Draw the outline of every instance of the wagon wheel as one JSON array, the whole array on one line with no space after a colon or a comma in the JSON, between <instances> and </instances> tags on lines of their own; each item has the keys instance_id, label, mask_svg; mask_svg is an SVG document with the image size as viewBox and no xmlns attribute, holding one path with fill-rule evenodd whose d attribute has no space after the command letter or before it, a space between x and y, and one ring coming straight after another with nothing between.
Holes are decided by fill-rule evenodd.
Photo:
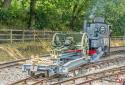
<instances>
[{"instance_id":1,"label":"wagon wheel","mask_svg":"<svg viewBox=\"0 0 125 85\"><path fill-rule=\"evenodd\" d=\"M88 37L86 33L84 33L82 37L81 44L81 48L83 51L83 53L86 59L88 59L88 54L87 56L88 53L87 52L89 49L89 42Z\"/></svg>"},{"instance_id":2,"label":"wagon wheel","mask_svg":"<svg viewBox=\"0 0 125 85\"><path fill-rule=\"evenodd\" d=\"M57 58L59 55L61 50L60 49L62 45L61 41L60 40L58 34L60 33L55 33L53 37L52 44L52 45L54 48L50 54L53 58Z\"/></svg>"},{"instance_id":3,"label":"wagon wheel","mask_svg":"<svg viewBox=\"0 0 125 85\"><path fill-rule=\"evenodd\" d=\"M52 44L54 47L61 47L62 44L59 38L58 33L55 33L53 37Z\"/></svg>"}]
</instances>

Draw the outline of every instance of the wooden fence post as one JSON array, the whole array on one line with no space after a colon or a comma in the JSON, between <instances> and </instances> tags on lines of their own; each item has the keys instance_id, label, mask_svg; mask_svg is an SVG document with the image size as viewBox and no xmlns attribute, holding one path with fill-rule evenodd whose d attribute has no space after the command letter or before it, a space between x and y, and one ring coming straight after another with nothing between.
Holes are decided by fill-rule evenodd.
<instances>
[{"instance_id":1,"label":"wooden fence post","mask_svg":"<svg viewBox=\"0 0 125 85\"><path fill-rule=\"evenodd\" d=\"M13 39L12 28L10 31L10 42L12 45Z\"/></svg>"},{"instance_id":2,"label":"wooden fence post","mask_svg":"<svg viewBox=\"0 0 125 85\"><path fill-rule=\"evenodd\" d=\"M45 30L43 30L43 34L44 38L43 38L45 41Z\"/></svg>"},{"instance_id":3,"label":"wooden fence post","mask_svg":"<svg viewBox=\"0 0 125 85\"><path fill-rule=\"evenodd\" d=\"M25 30L23 30L22 40L23 44L25 40L24 41L25 35Z\"/></svg>"},{"instance_id":4,"label":"wooden fence post","mask_svg":"<svg viewBox=\"0 0 125 85\"><path fill-rule=\"evenodd\" d=\"M35 43L36 37L35 30L33 30L33 39Z\"/></svg>"}]
</instances>

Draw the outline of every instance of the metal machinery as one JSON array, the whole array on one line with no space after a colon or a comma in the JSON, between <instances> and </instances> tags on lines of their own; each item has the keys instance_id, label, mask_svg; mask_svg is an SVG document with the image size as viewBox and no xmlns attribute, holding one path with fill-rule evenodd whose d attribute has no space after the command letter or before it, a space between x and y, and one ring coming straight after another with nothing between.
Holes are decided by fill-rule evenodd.
<instances>
[{"instance_id":1,"label":"metal machinery","mask_svg":"<svg viewBox=\"0 0 125 85\"><path fill-rule=\"evenodd\" d=\"M28 73L32 76L35 74L40 73L45 75L43 76L51 76L59 74L66 74L71 70L75 69L75 68L80 66L83 64L96 61L106 53L107 53L109 41L108 38L110 32L109 30L109 26L104 22L104 18L98 17L96 17L93 21L93 22L89 24L85 21L84 28L84 33L55 33L53 37L52 44L53 49L51 53L51 58L37 58L32 60L32 58L30 61L31 63L28 62L22 65L22 70L24 71L28 71ZM40 63L38 63L38 61L43 61Z\"/></svg>"},{"instance_id":2,"label":"metal machinery","mask_svg":"<svg viewBox=\"0 0 125 85\"><path fill-rule=\"evenodd\" d=\"M88 24L86 20L84 22L84 32L86 32L89 38L89 53L91 56L91 60L94 61L98 60L99 58L108 53L110 45L109 41L110 39L110 32L109 25L106 24L104 18L100 17L95 17L93 21L92 19L92 23Z\"/></svg>"}]
</instances>

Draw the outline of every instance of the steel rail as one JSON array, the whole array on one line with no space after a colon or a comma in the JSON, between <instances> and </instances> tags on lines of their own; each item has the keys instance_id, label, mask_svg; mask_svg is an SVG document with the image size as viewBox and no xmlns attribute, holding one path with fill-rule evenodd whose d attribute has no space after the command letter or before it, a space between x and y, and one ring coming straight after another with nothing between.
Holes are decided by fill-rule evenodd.
<instances>
[{"instance_id":1,"label":"steel rail","mask_svg":"<svg viewBox=\"0 0 125 85\"><path fill-rule=\"evenodd\" d=\"M102 80L101 79L111 76L109 77L114 76L120 74L121 74L125 73L125 71L121 71L123 72L120 72L113 74L103 76L92 79L82 82L78 84L74 84L77 85L82 85L88 83L91 85L91 82L98 80Z\"/></svg>"},{"instance_id":2,"label":"steel rail","mask_svg":"<svg viewBox=\"0 0 125 85\"><path fill-rule=\"evenodd\" d=\"M110 48L110 52L123 51L124 50L125 52L125 46L115 46L117 47L112 47Z\"/></svg>"},{"instance_id":3,"label":"steel rail","mask_svg":"<svg viewBox=\"0 0 125 85\"><path fill-rule=\"evenodd\" d=\"M16 85L23 84L21 85L25 84L24 85L28 84L28 80L35 81L31 84L29 85L31 85L44 84L42 83L48 79L43 78L38 80L31 77L27 77L27 78L19 80L15 82L8 84L9 85Z\"/></svg>"},{"instance_id":4,"label":"steel rail","mask_svg":"<svg viewBox=\"0 0 125 85\"><path fill-rule=\"evenodd\" d=\"M26 83L27 80L33 78L31 77L27 77L27 78L19 80L10 84L7 85L15 85L21 83Z\"/></svg>"},{"instance_id":5,"label":"steel rail","mask_svg":"<svg viewBox=\"0 0 125 85\"><path fill-rule=\"evenodd\" d=\"M11 61L3 63L0 64L0 69L1 69L13 66L20 65L17 63L25 61L31 59L29 58L25 58L23 59L22 59ZM48 54L44 54L46 55L42 55L41 57L45 57L50 55Z\"/></svg>"},{"instance_id":6,"label":"steel rail","mask_svg":"<svg viewBox=\"0 0 125 85\"><path fill-rule=\"evenodd\" d=\"M102 60L94 62L89 62L91 63L84 64L76 68L69 71L70 72L81 69L82 68L87 68L100 66L106 64L108 64L109 67L109 63L114 63L116 61L117 62L123 60L125 60L125 57L120 57L119 55L119 57L107 59Z\"/></svg>"},{"instance_id":7,"label":"steel rail","mask_svg":"<svg viewBox=\"0 0 125 85\"><path fill-rule=\"evenodd\" d=\"M31 84L31 85L35 85L39 84L42 85L44 81L47 81L47 79L41 79L37 81Z\"/></svg>"},{"instance_id":8,"label":"steel rail","mask_svg":"<svg viewBox=\"0 0 125 85\"><path fill-rule=\"evenodd\" d=\"M20 62L28 60L28 58L24 58L26 59L21 59L8 62L2 63L0 65L0 69L1 69L13 66L19 65L18 62Z\"/></svg>"},{"instance_id":9,"label":"steel rail","mask_svg":"<svg viewBox=\"0 0 125 85\"><path fill-rule=\"evenodd\" d=\"M91 83L92 81L101 80L101 79L111 76L109 77L121 74L124 74L125 72L125 67L124 69L120 69L120 72L115 73L114 70L111 69L109 70L112 70L112 74L105 74L105 76L103 72L103 76L94 78L89 80L87 80L83 82L76 84L74 85L82 85L88 83L92 84ZM116 72L117 71L119 70L116 70ZM110 72L111 72L111 71L107 71ZM118 69L120 68L116 68ZM122 68L123 68L123 67L122 66ZM89 78L89 77L88 76L88 78Z\"/></svg>"},{"instance_id":10,"label":"steel rail","mask_svg":"<svg viewBox=\"0 0 125 85\"><path fill-rule=\"evenodd\" d=\"M108 76L112 76L110 75L111 71L113 76L115 74L116 76L115 71L118 72L116 71L124 72L125 74L125 64L124 66L116 67L117 68L112 68L107 70L107 69L99 72L85 75L77 77L75 77L62 81L60 81L56 83L50 84L53 85L58 85L59 84L60 85L67 82L71 81L75 82L75 80L82 78L86 78L86 81L81 82L83 83L76 84L74 85L79 85L87 83L91 83L89 82L97 80L104 78ZM89 77L90 76L99 75L100 74L104 74L100 77L96 78L90 80ZM117 73L117 75L119 74L121 73ZM108 73L110 74L107 74Z\"/></svg>"},{"instance_id":11,"label":"steel rail","mask_svg":"<svg viewBox=\"0 0 125 85\"><path fill-rule=\"evenodd\" d=\"M29 59L27 58L23 59L22 59L11 61L3 63L0 64L0 66L4 64L9 64L14 62L18 62L23 61Z\"/></svg>"}]
</instances>

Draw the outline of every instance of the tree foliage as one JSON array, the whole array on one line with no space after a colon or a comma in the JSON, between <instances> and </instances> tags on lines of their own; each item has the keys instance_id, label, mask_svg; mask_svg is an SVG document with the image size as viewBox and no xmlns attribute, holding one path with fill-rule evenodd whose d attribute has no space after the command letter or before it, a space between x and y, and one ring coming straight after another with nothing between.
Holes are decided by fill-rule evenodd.
<instances>
[{"instance_id":1,"label":"tree foliage","mask_svg":"<svg viewBox=\"0 0 125 85\"><path fill-rule=\"evenodd\" d=\"M102 16L106 18L106 22L110 24L112 26L113 34L114 35L122 35L124 34L125 24L124 25L125 19L124 20L125 14L125 0L0 0L0 24L3 25L10 27L14 27L13 26L21 28L30 29L28 28L41 29L45 29L50 30L48 29L55 30L69 30L78 31L82 30L83 24L84 19L88 19L89 16L93 14L94 14L97 16Z\"/></svg>"}]
</instances>

